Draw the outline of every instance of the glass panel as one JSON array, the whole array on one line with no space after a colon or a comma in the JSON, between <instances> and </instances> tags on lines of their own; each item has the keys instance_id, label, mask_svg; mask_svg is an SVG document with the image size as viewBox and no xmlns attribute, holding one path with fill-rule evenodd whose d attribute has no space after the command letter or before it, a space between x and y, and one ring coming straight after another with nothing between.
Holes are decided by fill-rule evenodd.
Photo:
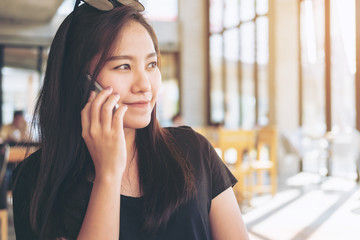
<instances>
[{"instance_id":1,"label":"glass panel","mask_svg":"<svg viewBox=\"0 0 360 240\"><path fill-rule=\"evenodd\" d=\"M254 73L255 51L255 25L253 21L248 23L244 24L240 27L240 35L241 33L240 42L241 42L240 57L242 64L242 90L241 101L243 105L242 120L242 127L247 128L252 128L255 124L255 108L254 85Z\"/></svg>"},{"instance_id":2,"label":"glass panel","mask_svg":"<svg viewBox=\"0 0 360 240\"><path fill-rule=\"evenodd\" d=\"M226 67L226 88L227 86L226 93L226 104L227 110L225 118L225 126L229 128L235 128L239 127L239 111L240 107L239 105L238 82L238 71L239 49L239 43L238 39L239 35L239 30L236 28L224 32L225 53Z\"/></svg>"},{"instance_id":3,"label":"glass panel","mask_svg":"<svg viewBox=\"0 0 360 240\"><path fill-rule=\"evenodd\" d=\"M241 53L240 57L242 62L249 63L254 63L255 61L255 26L254 22L250 22L248 23L242 24L240 28L241 40L240 38L241 43L241 47L240 51Z\"/></svg>"},{"instance_id":4,"label":"glass panel","mask_svg":"<svg viewBox=\"0 0 360 240\"><path fill-rule=\"evenodd\" d=\"M269 40L268 42L269 36L269 28L268 17L260 17L256 19L257 29L257 63L262 65L267 64L268 64L269 52Z\"/></svg>"},{"instance_id":5,"label":"glass panel","mask_svg":"<svg viewBox=\"0 0 360 240\"><path fill-rule=\"evenodd\" d=\"M347 129L355 128L355 87L356 55L355 20L355 0L332 0L331 3L331 41L332 45L331 50L332 55L331 59L332 69L332 118L333 130L343 132Z\"/></svg>"},{"instance_id":6,"label":"glass panel","mask_svg":"<svg viewBox=\"0 0 360 240\"><path fill-rule=\"evenodd\" d=\"M250 20L254 18L255 18L255 0L240 0L240 20L243 21Z\"/></svg>"},{"instance_id":7,"label":"glass panel","mask_svg":"<svg viewBox=\"0 0 360 240\"><path fill-rule=\"evenodd\" d=\"M256 11L258 15L260 15L268 13L268 1L270 0L256 0Z\"/></svg>"},{"instance_id":8,"label":"glass panel","mask_svg":"<svg viewBox=\"0 0 360 240\"><path fill-rule=\"evenodd\" d=\"M264 126L268 124L269 122L269 106L268 79L268 65L258 65L258 73L259 93L259 100L258 98L259 104L259 115L258 124Z\"/></svg>"},{"instance_id":9,"label":"glass panel","mask_svg":"<svg viewBox=\"0 0 360 240\"><path fill-rule=\"evenodd\" d=\"M224 22L224 26L227 27L232 27L237 26L237 25L239 22L239 13L238 8L239 10L238 1L239 0L225 0L225 5Z\"/></svg>"},{"instance_id":10,"label":"glass panel","mask_svg":"<svg viewBox=\"0 0 360 240\"><path fill-rule=\"evenodd\" d=\"M303 126L305 134L307 133L320 136L323 135L326 129L325 118L325 102L324 71L325 67L324 50L324 0L319 0L309 1L307 0L301 3L301 36L303 84Z\"/></svg>"},{"instance_id":11,"label":"glass panel","mask_svg":"<svg viewBox=\"0 0 360 240\"><path fill-rule=\"evenodd\" d=\"M210 0L210 23L210 32L213 33L219 32L222 30L223 26L222 20L223 14L223 1L221 0Z\"/></svg>"},{"instance_id":12,"label":"glass panel","mask_svg":"<svg viewBox=\"0 0 360 240\"><path fill-rule=\"evenodd\" d=\"M224 119L224 114L225 116L223 105L224 107L224 93L222 87L222 72L223 74L222 61L223 55L222 46L223 42L222 35L218 34L210 36L210 58L211 90L210 94L211 102L211 121L215 123L222 122Z\"/></svg>"},{"instance_id":13,"label":"glass panel","mask_svg":"<svg viewBox=\"0 0 360 240\"><path fill-rule=\"evenodd\" d=\"M246 63L242 65L242 90L241 101L243 105L241 119L242 117L242 127L245 128L251 128L255 126L255 104L256 102L254 94L254 64L250 64Z\"/></svg>"},{"instance_id":14,"label":"glass panel","mask_svg":"<svg viewBox=\"0 0 360 240\"><path fill-rule=\"evenodd\" d=\"M269 22L268 17L260 17L256 19L256 23L257 53L258 72L259 88L259 117L258 121L259 125L267 125L269 121L268 111L269 111L268 75L268 71L269 53Z\"/></svg>"},{"instance_id":15,"label":"glass panel","mask_svg":"<svg viewBox=\"0 0 360 240\"><path fill-rule=\"evenodd\" d=\"M269 106L268 95L268 69L269 47L269 28L268 17L260 17L256 19L257 31L257 53L258 72L259 94L259 100L258 98L259 103L258 108L259 106L259 114L258 125L267 125L269 120L268 117Z\"/></svg>"}]
</instances>

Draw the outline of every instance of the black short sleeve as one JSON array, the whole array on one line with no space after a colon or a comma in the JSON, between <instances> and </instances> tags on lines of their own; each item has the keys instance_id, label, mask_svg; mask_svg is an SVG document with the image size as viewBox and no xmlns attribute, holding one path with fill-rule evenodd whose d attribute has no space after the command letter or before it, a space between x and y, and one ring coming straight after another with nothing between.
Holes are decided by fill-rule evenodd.
<instances>
[{"instance_id":1,"label":"black short sleeve","mask_svg":"<svg viewBox=\"0 0 360 240\"><path fill-rule=\"evenodd\" d=\"M120 228L120 239L145 240L211 240L211 229L209 217L212 199L217 196L230 187L234 185L237 181L206 138L199 134L189 127L167 128L166 129L191 165L194 175L196 194L187 201L181 204L171 215L166 227L151 235L143 231L142 223L144 218L143 211L142 212L144 198L121 197ZM36 181L36 177L39 170L39 164L40 154L37 152L24 161L19 168L16 169L14 173L18 178L13 191L14 203L14 222L17 239L25 239L27 240L38 239L31 228L29 212L31 197ZM85 215L91 192L92 185L86 181L77 181L67 194L65 199L62 203L63 212L59 219L61 219L59 233L67 239L75 239L78 233Z\"/></svg>"}]
</instances>

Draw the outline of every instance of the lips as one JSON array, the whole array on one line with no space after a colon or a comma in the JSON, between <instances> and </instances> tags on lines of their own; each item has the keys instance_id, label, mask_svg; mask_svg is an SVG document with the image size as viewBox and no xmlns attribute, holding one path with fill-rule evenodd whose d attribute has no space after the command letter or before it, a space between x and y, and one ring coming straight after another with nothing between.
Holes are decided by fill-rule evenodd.
<instances>
[{"instance_id":1,"label":"lips","mask_svg":"<svg viewBox=\"0 0 360 240\"><path fill-rule=\"evenodd\" d=\"M123 104L129 105L127 106L131 107L145 108L148 107L150 105L150 101L136 101L138 102L125 103Z\"/></svg>"}]
</instances>

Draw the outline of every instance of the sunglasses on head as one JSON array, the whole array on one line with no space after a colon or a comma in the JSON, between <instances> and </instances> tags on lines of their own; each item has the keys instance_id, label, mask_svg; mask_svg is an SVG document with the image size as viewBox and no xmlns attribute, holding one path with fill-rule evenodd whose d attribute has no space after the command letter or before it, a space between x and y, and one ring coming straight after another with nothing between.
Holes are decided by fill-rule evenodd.
<instances>
[{"instance_id":1,"label":"sunglasses on head","mask_svg":"<svg viewBox=\"0 0 360 240\"><path fill-rule=\"evenodd\" d=\"M76 0L74 10L78 7L80 2L82 1L91 6L99 10L104 11L110 11L119 6L131 6L135 8L138 12L141 12L145 10L144 6L137 0Z\"/></svg>"}]
</instances>

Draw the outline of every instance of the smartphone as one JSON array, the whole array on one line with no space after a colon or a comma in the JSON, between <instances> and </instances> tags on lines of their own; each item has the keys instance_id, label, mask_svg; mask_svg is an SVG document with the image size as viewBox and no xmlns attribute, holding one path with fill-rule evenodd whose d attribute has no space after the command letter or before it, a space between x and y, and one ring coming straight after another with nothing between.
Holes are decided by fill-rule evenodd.
<instances>
[{"instance_id":1,"label":"smartphone","mask_svg":"<svg viewBox=\"0 0 360 240\"><path fill-rule=\"evenodd\" d=\"M97 82L96 80L94 83L95 89L93 90L97 93L100 93L103 89ZM116 104L113 110L113 113L115 113L115 111L120 107L118 106L120 105ZM88 78L91 82L91 78L88 74Z\"/></svg>"}]
</instances>

